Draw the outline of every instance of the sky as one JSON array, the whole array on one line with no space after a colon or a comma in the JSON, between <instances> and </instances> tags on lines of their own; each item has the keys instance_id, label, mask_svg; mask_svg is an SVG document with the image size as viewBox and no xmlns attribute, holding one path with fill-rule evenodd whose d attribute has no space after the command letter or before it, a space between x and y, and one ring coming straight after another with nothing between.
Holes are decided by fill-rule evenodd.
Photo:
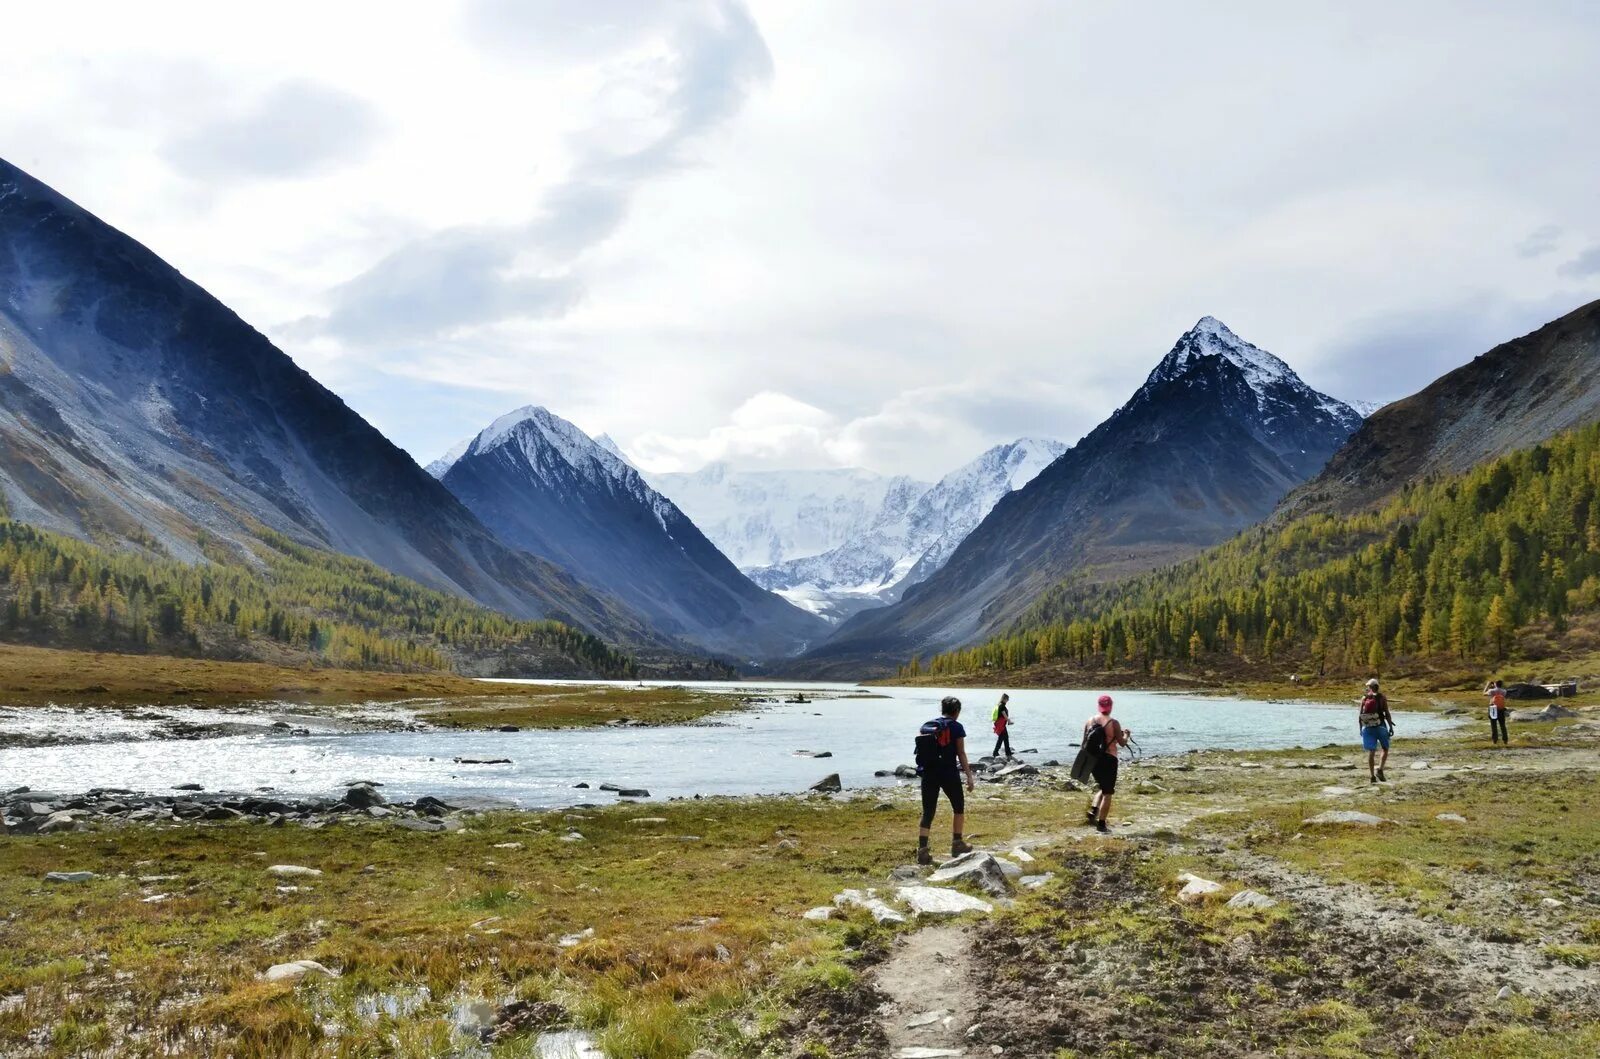
<instances>
[{"instance_id":1,"label":"sky","mask_svg":"<svg viewBox=\"0 0 1600 1059\"><path fill-rule=\"evenodd\" d=\"M0 153L154 250L231 307L424 464L506 411L532 402L614 439L646 470L692 470L716 459L747 469L846 466L935 478L992 445L1030 434L1075 441L1121 405L1182 332L1208 313L1289 362L1310 384L1343 399L1395 400L1488 349L1600 296L1599 22L1588 3L929 3L910 0L463 0L459 2L65 3L8 11Z\"/></svg>"}]
</instances>

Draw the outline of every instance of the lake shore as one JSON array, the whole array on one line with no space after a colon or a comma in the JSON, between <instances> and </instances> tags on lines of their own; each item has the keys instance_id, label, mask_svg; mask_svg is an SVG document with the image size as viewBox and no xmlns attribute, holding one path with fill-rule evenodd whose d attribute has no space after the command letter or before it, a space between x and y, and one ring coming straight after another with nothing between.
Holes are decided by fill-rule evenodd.
<instances>
[{"instance_id":1,"label":"lake shore","mask_svg":"<svg viewBox=\"0 0 1600 1059\"><path fill-rule=\"evenodd\" d=\"M489 1055L527 1054L539 1032L585 1031L612 1056L883 1056L910 1045L1027 1055L1103 1052L1245 1056L1268 1040L1299 1055L1589 1056L1600 1037L1597 995L1600 810L1595 721L1514 725L1512 749L1491 748L1476 728L1397 742L1388 784L1367 785L1361 755L1345 750L1198 752L1125 767L1112 836L1105 839L1074 823L1085 799L1048 770L1030 782L981 783L969 810L971 840L1045 880L1034 890L1007 882L992 916L920 920L895 898L896 886L927 874L908 868L917 792L910 786L806 796L681 800L538 812L443 810L441 828L404 826L416 804L388 818L349 806L321 820L90 820L82 830L0 839L0 900L15 913L0 924L0 1049L9 1054L333 1055L377 1048L415 1057L479 1046ZM877 922L871 910L848 906L817 922L801 914L874 887L911 923ZM931 941L972 978L923 981ZM1179 870L1219 884L1192 904L1178 899ZM1327 811L1366 813L1380 823L1315 824ZM1226 902L1249 888L1278 903L1244 910ZM46 872L93 872L82 882L46 882ZM913 1030L906 1025L933 1008L950 1012ZM305 959L321 970L263 973Z\"/></svg>"}]
</instances>

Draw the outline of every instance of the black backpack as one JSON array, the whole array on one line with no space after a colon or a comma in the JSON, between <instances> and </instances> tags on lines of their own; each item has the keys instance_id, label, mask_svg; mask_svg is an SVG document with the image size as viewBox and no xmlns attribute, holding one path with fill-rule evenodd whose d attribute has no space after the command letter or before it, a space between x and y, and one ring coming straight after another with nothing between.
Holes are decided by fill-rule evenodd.
<instances>
[{"instance_id":1,"label":"black backpack","mask_svg":"<svg viewBox=\"0 0 1600 1059\"><path fill-rule=\"evenodd\" d=\"M1083 749L1094 755L1099 755L1106 752L1107 746L1106 725L1089 724L1086 728L1082 742Z\"/></svg>"},{"instance_id":2,"label":"black backpack","mask_svg":"<svg viewBox=\"0 0 1600 1059\"><path fill-rule=\"evenodd\" d=\"M925 722L921 727L914 743L915 762L919 774L926 770L937 766L945 756L952 743L950 718L940 717Z\"/></svg>"}]
</instances>

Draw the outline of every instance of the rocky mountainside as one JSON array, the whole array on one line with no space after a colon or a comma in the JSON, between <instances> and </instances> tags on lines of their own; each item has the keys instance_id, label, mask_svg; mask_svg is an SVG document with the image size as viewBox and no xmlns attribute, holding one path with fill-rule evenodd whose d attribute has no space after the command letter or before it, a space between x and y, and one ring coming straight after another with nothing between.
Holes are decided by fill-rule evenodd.
<instances>
[{"instance_id":1,"label":"rocky mountainside","mask_svg":"<svg viewBox=\"0 0 1600 1059\"><path fill-rule=\"evenodd\" d=\"M875 524L903 517L930 485L907 478L883 476L859 469L737 471L718 461L694 472L674 472L648 475L650 484L677 504L719 549L742 570L748 571L804 557L819 555L868 533Z\"/></svg>"},{"instance_id":2,"label":"rocky mountainside","mask_svg":"<svg viewBox=\"0 0 1600 1059\"><path fill-rule=\"evenodd\" d=\"M508 548L405 454L222 304L145 248L14 167L0 160L0 496L9 517L76 537L198 562L202 536L249 563L262 526L301 544L367 559L396 573L518 616L560 618L615 640L657 644L661 639L617 602L584 586L551 563Z\"/></svg>"},{"instance_id":3,"label":"rocky mountainside","mask_svg":"<svg viewBox=\"0 0 1600 1059\"><path fill-rule=\"evenodd\" d=\"M1307 386L1285 362L1239 338L1219 321L1207 316L1182 336L1126 404L1023 488L1002 498L941 569L890 607L858 613L798 665L811 672L858 673L884 670L914 654L929 654L982 639L1007 627L1043 589L1067 577L1107 581L1175 561L1263 519L1290 490L1313 475L1362 423L1354 409Z\"/></svg>"},{"instance_id":4,"label":"rocky mountainside","mask_svg":"<svg viewBox=\"0 0 1600 1059\"><path fill-rule=\"evenodd\" d=\"M748 571L753 581L834 622L863 610L896 602L908 588L925 580L940 568L1001 497L1026 484L1068 448L1058 441L1027 438L992 448L923 492L907 510L891 506L863 533L826 552Z\"/></svg>"},{"instance_id":5,"label":"rocky mountainside","mask_svg":"<svg viewBox=\"0 0 1600 1059\"><path fill-rule=\"evenodd\" d=\"M576 426L540 407L525 407L500 418L453 454L429 466L444 485L505 542L559 564L585 582L615 595L663 634L742 663L792 656L821 639L827 628L823 621L754 584L737 569L673 503L655 490L609 446L590 438Z\"/></svg>"},{"instance_id":6,"label":"rocky mountainside","mask_svg":"<svg viewBox=\"0 0 1600 1059\"><path fill-rule=\"evenodd\" d=\"M1493 348L1410 397L1378 409L1316 477L1286 499L1280 514L1291 515L1321 510L1347 512L1370 505L1428 475L1460 473L1484 461L1534 444L1566 430L1600 420L1600 301L1595 301L1522 337Z\"/></svg>"}]
</instances>

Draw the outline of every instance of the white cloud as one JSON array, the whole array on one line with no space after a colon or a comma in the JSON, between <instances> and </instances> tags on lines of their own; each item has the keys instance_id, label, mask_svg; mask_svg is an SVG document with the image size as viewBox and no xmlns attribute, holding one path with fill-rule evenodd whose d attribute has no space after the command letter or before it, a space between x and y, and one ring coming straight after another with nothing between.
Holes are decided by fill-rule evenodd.
<instances>
[{"instance_id":1,"label":"white cloud","mask_svg":"<svg viewBox=\"0 0 1600 1059\"><path fill-rule=\"evenodd\" d=\"M1573 6L1417 4L1073 5L1015 0L983 5L705 0L514 0L366 5L173 3L160 11L107 2L22 6L9 13L0 152L150 246L233 307L417 455L427 458L504 410L535 401L657 460L809 461L938 475L990 444L1028 433L1076 439L1124 400L1181 331L1207 312L1290 361L1309 381L1341 396L1386 399L1593 295L1592 247L1600 243L1600 146L1586 101L1600 96L1600 22Z\"/></svg>"}]
</instances>

